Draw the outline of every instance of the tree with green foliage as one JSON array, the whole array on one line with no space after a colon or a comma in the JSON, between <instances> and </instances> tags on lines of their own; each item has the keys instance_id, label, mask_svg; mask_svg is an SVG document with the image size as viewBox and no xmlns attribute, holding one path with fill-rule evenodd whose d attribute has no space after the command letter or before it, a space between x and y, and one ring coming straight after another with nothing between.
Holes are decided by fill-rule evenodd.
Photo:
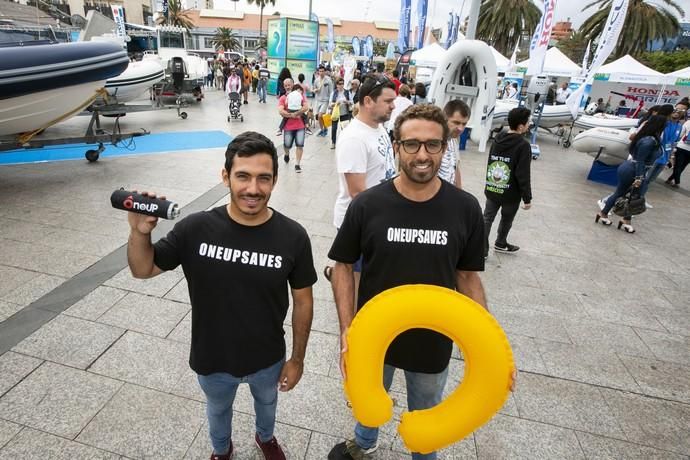
<instances>
[{"instance_id":1,"label":"tree with green foliage","mask_svg":"<svg viewBox=\"0 0 690 460\"><path fill-rule=\"evenodd\" d=\"M638 60L645 65L653 69L665 74L679 70L690 66L690 50L677 50L679 51L667 52L660 51L643 53L639 56Z\"/></svg>"},{"instance_id":2,"label":"tree with green foliage","mask_svg":"<svg viewBox=\"0 0 690 460\"><path fill-rule=\"evenodd\" d=\"M190 16L189 15L191 10L183 8L181 0L168 0L168 17L161 16L158 21L161 24L180 27L185 29L189 35L195 26Z\"/></svg>"},{"instance_id":3,"label":"tree with green foliage","mask_svg":"<svg viewBox=\"0 0 690 460\"><path fill-rule=\"evenodd\" d=\"M627 54L638 56L646 51L650 42L659 39L666 41L677 36L681 30L675 13L682 17L685 11L673 0L660 0L655 3L647 2L643 0L630 0L624 24L612 57L617 58ZM599 9L583 23L579 31L590 40L594 40L600 37L612 5L612 0L595 0L583 8L583 12L596 5ZM675 11L670 11L668 7Z\"/></svg>"},{"instance_id":4,"label":"tree with green foliage","mask_svg":"<svg viewBox=\"0 0 690 460\"><path fill-rule=\"evenodd\" d=\"M222 27L218 27L214 36L212 39L212 44L215 46L216 50L231 51L241 51L241 45L239 40L235 34L230 28Z\"/></svg>"},{"instance_id":5,"label":"tree with green foliage","mask_svg":"<svg viewBox=\"0 0 690 460\"><path fill-rule=\"evenodd\" d=\"M250 5L254 4L260 7L260 26L259 37L261 37L263 32L263 12L265 7L269 5L275 6L276 0L246 0Z\"/></svg>"},{"instance_id":6,"label":"tree with green foliage","mask_svg":"<svg viewBox=\"0 0 690 460\"><path fill-rule=\"evenodd\" d=\"M476 33L476 38L490 44L502 54L510 56L523 33L527 33L530 37L533 34L542 15L541 10L530 0L482 0L479 15Z\"/></svg>"}]
</instances>

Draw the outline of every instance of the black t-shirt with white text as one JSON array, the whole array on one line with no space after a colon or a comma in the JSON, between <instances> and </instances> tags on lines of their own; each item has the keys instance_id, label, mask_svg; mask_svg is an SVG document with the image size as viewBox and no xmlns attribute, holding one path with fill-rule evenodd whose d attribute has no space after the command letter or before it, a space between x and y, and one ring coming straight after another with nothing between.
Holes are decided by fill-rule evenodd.
<instances>
[{"instance_id":1,"label":"black t-shirt with white text","mask_svg":"<svg viewBox=\"0 0 690 460\"><path fill-rule=\"evenodd\" d=\"M154 245L154 262L161 270L172 270L181 264L187 281L192 309L192 338L190 354L190 367L199 374L204 375L219 372L225 372L237 377L242 377L273 365L285 356L285 347L283 323L289 307L289 286L293 289L301 289L313 285L317 279L314 267L310 241L305 229L296 222L274 210L269 220L259 226L244 226L231 219L224 205L210 210L193 214L178 222L168 234Z\"/></svg>"},{"instance_id":2,"label":"black t-shirt with white text","mask_svg":"<svg viewBox=\"0 0 690 460\"><path fill-rule=\"evenodd\" d=\"M333 260L352 265L362 253L363 263L357 305L358 310L377 294L393 287L410 284L428 284L456 290L456 271L484 271L484 226L481 209L475 197L443 181L437 194L426 202L416 202L409 200L400 194L391 180L360 193L351 203L328 255ZM398 336L388 348L385 363L412 372L437 373L443 371L448 364L452 350L452 340L438 333L424 329L412 329Z\"/></svg>"}]
</instances>

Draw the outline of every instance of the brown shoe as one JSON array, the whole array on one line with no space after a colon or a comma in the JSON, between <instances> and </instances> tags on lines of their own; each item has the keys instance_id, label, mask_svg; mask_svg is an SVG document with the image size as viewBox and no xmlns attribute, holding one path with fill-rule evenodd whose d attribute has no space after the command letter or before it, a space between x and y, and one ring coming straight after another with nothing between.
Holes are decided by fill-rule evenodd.
<instances>
[{"instance_id":1,"label":"brown shoe","mask_svg":"<svg viewBox=\"0 0 690 460\"><path fill-rule=\"evenodd\" d=\"M210 459L211 460L231 460L233 457L233 446L231 441L230 443L229 449L228 453L224 454L220 454L212 453Z\"/></svg>"},{"instance_id":2,"label":"brown shoe","mask_svg":"<svg viewBox=\"0 0 690 460\"><path fill-rule=\"evenodd\" d=\"M259 437L257 433L255 439L256 444L262 452L265 459L268 460L286 460L285 455L281 447L274 436L269 441L261 442Z\"/></svg>"}]
</instances>

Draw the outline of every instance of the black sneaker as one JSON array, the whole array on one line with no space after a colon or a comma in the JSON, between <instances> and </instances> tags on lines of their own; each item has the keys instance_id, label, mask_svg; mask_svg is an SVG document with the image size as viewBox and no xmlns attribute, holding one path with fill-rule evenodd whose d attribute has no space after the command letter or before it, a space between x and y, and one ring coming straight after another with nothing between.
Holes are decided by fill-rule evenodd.
<instances>
[{"instance_id":1,"label":"black sneaker","mask_svg":"<svg viewBox=\"0 0 690 460\"><path fill-rule=\"evenodd\" d=\"M371 454L377 450L378 444L368 449L362 449L352 440L348 440L335 445L328 454L328 460L365 460L371 458Z\"/></svg>"},{"instance_id":2,"label":"black sneaker","mask_svg":"<svg viewBox=\"0 0 690 460\"><path fill-rule=\"evenodd\" d=\"M288 163L290 159L289 155L285 154L283 157L283 159L286 164Z\"/></svg>"},{"instance_id":3,"label":"black sneaker","mask_svg":"<svg viewBox=\"0 0 690 460\"><path fill-rule=\"evenodd\" d=\"M300 173L302 172L301 166L299 165L295 165L295 172Z\"/></svg>"},{"instance_id":4,"label":"black sneaker","mask_svg":"<svg viewBox=\"0 0 690 460\"><path fill-rule=\"evenodd\" d=\"M514 245L507 243L504 245L500 245L497 243L493 246L496 251L507 253L514 253L520 250L519 246Z\"/></svg>"},{"instance_id":5,"label":"black sneaker","mask_svg":"<svg viewBox=\"0 0 690 460\"><path fill-rule=\"evenodd\" d=\"M210 460L231 460L233 457L233 446L232 441L230 441L228 454L222 454L224 455L212 453Z\"/></svg>"}]
</instances>

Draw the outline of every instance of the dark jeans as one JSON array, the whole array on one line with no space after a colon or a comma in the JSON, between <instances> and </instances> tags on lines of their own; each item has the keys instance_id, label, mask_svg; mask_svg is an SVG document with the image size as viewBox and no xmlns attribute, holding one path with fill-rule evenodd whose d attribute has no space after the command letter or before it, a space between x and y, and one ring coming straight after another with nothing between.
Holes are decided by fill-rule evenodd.
<instances>
[{"instance_id":1,"label":"dark jeans","mask_svg":"<svg viewBox=\"0 0 690 460\"><path fill-rule=\"evenodd\" d=\"M512 225L514 219L519 209L520 201L512 203L499 203L487 198L483 216L485 227L485 254L488 254L489 244L489 236L493 222L500 208L501 210L501 219L498 227L498 231L495 243L504 247L507 243L507 237Z\"/></svg>"},{"instance_id":2,"label":"dark jeans","mask_svg":"<svg viewBox=\"0 0 690 460\"><path fill-rule=\"evenodd\" d=\"M618 198L625 195L632 185L635 180L635 164L631 161L626 161L620 165L617 170L618 182L617 189L607 199L604 207L602 210L602 215L606 216L613 207ZM624 216L623 219L630 222L631 216ZM643 183L642 191L647 190Z\"/></svg>"},{"instance_id":3,"label":"dark jeans","mask_svg":"<svg viewBox=\"0 0 690 460\"><path fill-rule=\"evenodd\" d=\"M677 147L675 155L675 160L672 177L675 184L680 184L680 178L682 173L687 166L690 162L690 151L685 150Z\"/></svg>"},{"instance_id":4,"label":"dark jeans","mask_svg":"<svg viewBox=\"0 0 690 460\"><path fill-rule=\"evenodd\" d=\"M351 115L347 114L349 115L344 115L339 118L339 120L332 120L331 132L331 136L332 142L335 145L337 137L338 122L347 121L351 119Z\"/></svg>"}]
</instances>

